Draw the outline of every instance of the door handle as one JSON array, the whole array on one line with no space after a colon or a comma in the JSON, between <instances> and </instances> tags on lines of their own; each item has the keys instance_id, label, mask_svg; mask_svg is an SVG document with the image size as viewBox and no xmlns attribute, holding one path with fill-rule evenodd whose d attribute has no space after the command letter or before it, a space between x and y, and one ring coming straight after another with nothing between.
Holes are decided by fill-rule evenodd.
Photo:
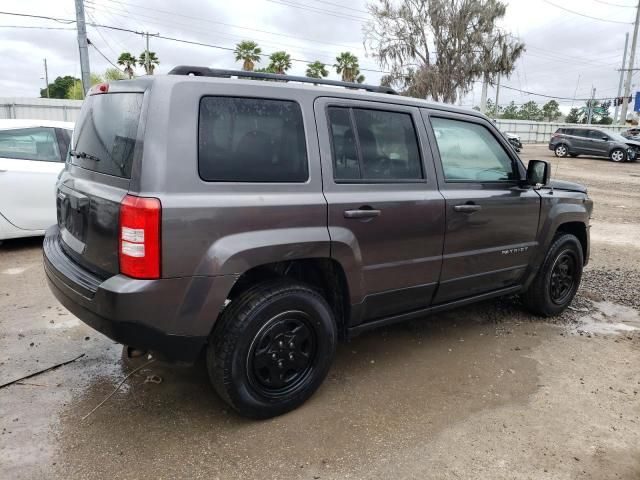
<instances>
[{"instance_id":1,"label":"door handle","mask_svg":"<svg viewBox=\"0 0 640 480\"><path fill-rule=\"evenodd\" d=\"M473 213L478 211L482 208L480 205L470 204L465 204L461 205L458 205L454 206L454 211L464 213Z\"/></svg>"},{"instance_id":2,"label":"door handle","mask_svg":"<svg viewBox=\"0 0 640 480\"><path fill-rule=\"evenodd\" d=\"M369 208L362 208L355 210L348 210L344 212L344 217L352 219L363 219L376 217L381 215L381 210L378 210Z\"/></svg>"}]
</instances>

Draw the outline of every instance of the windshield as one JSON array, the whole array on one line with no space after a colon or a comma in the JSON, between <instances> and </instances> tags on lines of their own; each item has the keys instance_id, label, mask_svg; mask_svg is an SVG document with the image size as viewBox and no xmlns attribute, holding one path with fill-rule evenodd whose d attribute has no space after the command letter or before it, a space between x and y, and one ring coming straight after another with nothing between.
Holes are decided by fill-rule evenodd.
<instances>
[{"instance_id":1,"label":"windshield","mask_svg":"<svg viewBox=\"0 0 640 480\"><path fill-rule=\"evenodd\" d=\"M604 133L610 137L612 139L619 142L626 142L629 140L620 134L619 133L605 130Z\"/></svg>"},{"instance_id":2,"label":"windshield","mask_svg":"<svg viewBox=\"0 0 640 480\"><path fill-rule=\"evenodd\" d=\"M70 162L83 168L102 173L130 179L139 120L143 97L143 93L113 93L87 96L74 131L71 150L73 154L69 158Z\"/></svg>"}]
</instances>

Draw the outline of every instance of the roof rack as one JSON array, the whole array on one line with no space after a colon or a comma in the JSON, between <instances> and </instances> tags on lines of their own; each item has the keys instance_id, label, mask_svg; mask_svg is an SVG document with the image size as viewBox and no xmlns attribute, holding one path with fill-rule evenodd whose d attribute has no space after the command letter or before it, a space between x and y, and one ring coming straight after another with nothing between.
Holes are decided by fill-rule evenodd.
<instances>
[{"instance_id":1,"label":"roof rack","mask_svg":"<svg viewBox=\"0 0 640 480\"><path fill-rule=\"evenodd\" d=\"M191 66L177 66L167 73L170 75L185 75L230 78L231 77L257 79L264 79L296 82L335 86L365 90L371 92L391 94L398 94L393 88L384 86L376 86L372 85L314 78L271 73L266 73L238 70L212 69L207 67Z\"/></svg>"}]
</instances>

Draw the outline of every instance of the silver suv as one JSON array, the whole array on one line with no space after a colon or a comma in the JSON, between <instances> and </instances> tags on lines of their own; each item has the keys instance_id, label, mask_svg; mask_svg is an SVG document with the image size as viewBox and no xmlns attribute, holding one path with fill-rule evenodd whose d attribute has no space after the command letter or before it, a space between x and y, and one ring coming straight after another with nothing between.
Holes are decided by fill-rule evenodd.
<instances>
[{"instance_id":1,"label":"silver suv","mask_svg":"<svg viewBox=\"0 0 640 480\"><path fill-rule=\"evenodd\" d=\"M564 127L558 129L552 136L549 143L549 149L554 151L556 156L560 157L584 155L600 157L606 157L615 162L636 161L640 146L640 142L628 139L618 133L596 128L568 128Z\"/></svg>"}]
</instances>

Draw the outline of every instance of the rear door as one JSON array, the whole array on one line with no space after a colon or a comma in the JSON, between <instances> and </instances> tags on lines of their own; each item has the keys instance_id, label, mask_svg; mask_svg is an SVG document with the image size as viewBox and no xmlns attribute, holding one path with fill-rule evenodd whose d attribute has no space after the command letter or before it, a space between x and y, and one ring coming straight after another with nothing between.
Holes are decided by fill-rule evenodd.
<instances>
[{"instance_id":1,"label":"rear door","mask_svg":"<svg viewBox=\"0 0 640 480\"><path fill-rule=\"evenodd\" d=\"M588 135L590 146L591 152L598 155L608 155L609 147L609 137L603 132L599 130L589 130Z\"/></svg>"},{"instance_id":2,"label":"rear door","mask_svg":"<svg viewBox=\"0 0 640 480\"><path fill-rule=\"evenodd\" d=\"M64 162L55 129L46 127L34 127L0 131L0 214L16 227L29 231L45 229L56 223L55 196L55 185L58 175L64 166Z\"/></svg>"},{"instance_id":3,"label":"rear door","mask_svg":"<svg viewBox=\"0 0 640 480\"><path fill-rule=\"evenodd\" d=\"M436 288L440 271L444 225L444 201L437 189L431 154L427 144L422 142L426 133L418 109L404 106L329 98L316 99L314 106L321 149L324 194L328 203L328 222L332 245L332 256L349 268L352 304L362 308L361 320L367 321L428 306Z\"/></svg>"},{"instance_id":4,"label":"rear door","mask_svg":"<svg viewBox=\"0 0 640 480\"><path fill-rule=\"evenodd\" d=\"M519 181L524 175L524 168L491 123L479 117L423 110L424 120L432 126L431 135L440 190L446 200L446 228L441 280L433 303L442 303L517 285L538 245L537 238L540 204L540 197L533 189L519 187Z\"/></svg>"},{"instance_id":5,"label":"rear door","mask_svg":"<svg viewBox=\"0 0 640 480\"><path fill-rule=\"evenodd\" d=\"M141 154L142 140L142 131L139 127L144 96L142 92L112 92L103 94L90 95L86 98L74 130L67 166L59 181L56 200L58 223L63 248L67 254L91 271L103 277L118 273L118 228L120 205L129 188L135 158Z\"/></svg>"}]
</instances>

